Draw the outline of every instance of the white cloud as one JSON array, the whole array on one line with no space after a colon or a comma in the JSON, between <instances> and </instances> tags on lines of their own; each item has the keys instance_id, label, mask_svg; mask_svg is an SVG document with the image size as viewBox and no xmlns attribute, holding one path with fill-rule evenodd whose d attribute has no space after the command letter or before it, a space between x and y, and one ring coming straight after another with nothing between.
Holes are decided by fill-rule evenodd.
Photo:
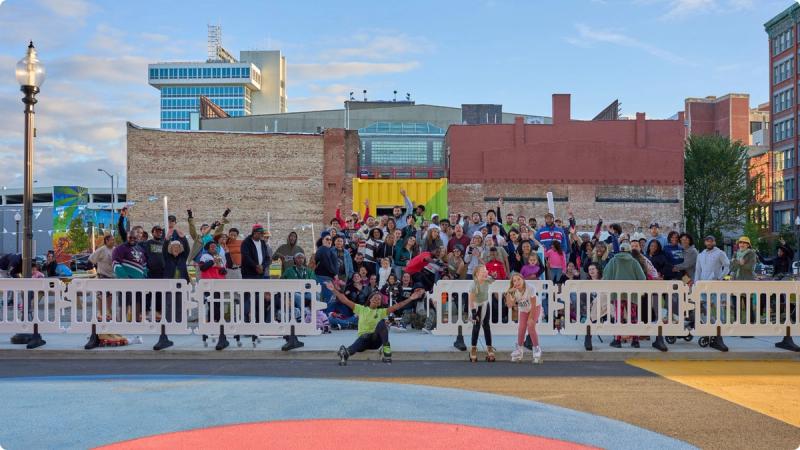
<instances>
[{"instance_id":1,"label":"white cloud","mask_svg":"<svg viewBox=\"0 0 800 450\"><path fill-rule=\"evenodd\" d=\"M365 59L372 60L390 60L402 55L423 53L429 51L434 47L427 40L417 37L410 37L404 34L392 35L377 35L372 33L356 34L351 39L357 45L332 50L322 55L333 60L337 60L353 58L361 60Z\"/></svg>"},{"instance_id":2,"label":"white cloud","mask_svg":"<svg viewBox=\"0 0 800 450\"><path fill-rule=\"evenodd\" d=\"M59 16L72 19L81 19L88 15L90 7L88 2L84 0L38 0L42 7Z\"/></svg>"},{"instance_id":3,"label":"white cloud","mask_svg":"<svg viewBox=\"0 0 800 450\"><path fill-rule=\"evenodd\" d=\"M647 43L628 35L615 31L604 29L595 29L583 24L576 24L575 26L578 32L578 38L572 37L566 39L570 44L581 46L588 46L594 43L609 44L624 47L638 49L658 58L674 64L692 65L694 64L681 56L656 46Z\"/></svg>"},{"instance_id":4,"label":"white cloud","mask_svg":"<svg viewBox=\"0 0 800 450\"><path fill-rule=\"evenodd\" d=\"M411 71L419 67L418 61L410 61L408 62L379 63L371 62L341 62L319 63L299 63L288 65L287 70L287 78L300 81L307 80L341 79L346 78L393 73L399 73Z\"/></svg>"},{"instance_id":5,"label":"white cloud","mask_svg":"<svg viewBox=\"0 0 800 450\"><path fill-rule=\"evenodd\" d=\"M754 8L754 0L667 0L668 7L666 13L661 17L666 20L687 18L711 12L717 13L726 12L735 12L752 9Z\"/></svg>"}]
</instances>

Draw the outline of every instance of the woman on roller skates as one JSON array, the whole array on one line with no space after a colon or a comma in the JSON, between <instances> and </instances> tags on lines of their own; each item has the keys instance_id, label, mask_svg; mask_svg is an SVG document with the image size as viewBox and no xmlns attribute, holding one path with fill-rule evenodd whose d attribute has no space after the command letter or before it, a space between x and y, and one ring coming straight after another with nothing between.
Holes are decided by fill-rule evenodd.
<instances>
[{"instance_id":1,"label":"woman on roller skates","mask_svg":"<svg viewBox=\"0 0 800 450\"><path fill-rule=\"evenodd\" d=\"M382 361L386 363L391 363L391 349L389 341L389 327L384 319L390 314L421 298L425 293L424 289L416 289L410 297L387 308L381 308L382 300L382 295L378 290L369 295L368 306L358 304L349 299L335 287L333 283L327 282L326 286L335 296L337 300L352 309L358 317L358 336L356 340L350 347L340 346L338 353L340 360L339 365L346 365L350 356L363 351L373 349L381 349Z\"/></svg>"},{"instance_id":2,"label":"woman on roller skates","mask_svg":"<svg viewBox=\"0 0 800 450\"><path fill-rule=\"evenodd\" d=\"M532 353L532 359L535 364L540 363L542 354L536 329L536 325L540 314L541 308L537 303L537 294L534 288L528 285L520 274L514 273L511 277L509 288L505 295L506 304L509 309L514 308L518 308L518 336L516 348L511 354L511 362L518 362L524 360L524 342L526 329L530 337L533 346Z\"/></svg>"},{"instance_id":3,"label":"woman on roller skates","mask_svg":"<svg viewBox=\"0 0 800 450\"><path fill-rule=\"evenodd\" d=\"M486 362L495 362L495 350L492 344L490 325L490 307L488 291L490 286L494 281L489 275L485 265L480 264L476 267L473 273L473 283L469 291L468 300L473 323L473 327L471 339L471 348L469 357L471 362L477 362L477 344L481 326L483 327L487 349Z\"/></svg>"}]
</instances>

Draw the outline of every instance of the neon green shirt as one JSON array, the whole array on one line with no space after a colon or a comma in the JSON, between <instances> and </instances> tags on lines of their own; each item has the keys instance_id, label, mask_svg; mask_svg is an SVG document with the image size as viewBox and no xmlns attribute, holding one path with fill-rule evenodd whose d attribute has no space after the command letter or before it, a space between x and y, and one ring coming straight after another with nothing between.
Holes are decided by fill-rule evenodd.
<instances>
[{"instance_id":1,"label":"neon green shirt","mask_svg":"<svg viewBox=\"0 0 800 450\"><path fill-rule=\"evenodd\" d=\"M373 309L367 306L356 304L353 310L358 317L358 336L374 332L377 324L388 316L388 308L379 308Z\"/></svg>"}]
</instances>

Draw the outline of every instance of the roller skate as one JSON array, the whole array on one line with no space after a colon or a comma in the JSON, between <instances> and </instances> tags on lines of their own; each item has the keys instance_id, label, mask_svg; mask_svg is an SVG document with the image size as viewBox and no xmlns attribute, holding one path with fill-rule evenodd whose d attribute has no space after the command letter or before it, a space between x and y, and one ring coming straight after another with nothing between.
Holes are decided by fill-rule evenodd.
<instances>
[{"instance_id":1,"label":"roller skate","mask_svg":"<svg viewBox=\"0 0 800 450\"><path fill-rule=\"evenodd\" d=\"M123 336L115 334L102 334L98 335L100 347L111 347L124 346L128 344L127 339Z\"/></svg>"},{"instance_id":2,"label":"roller skate","mask_svg":"<svg viewBox=\"0 0 800 450\"><path fill-rule=\"evenodd\" d=\"M477 346L472 346L470 350L469 358L470 362L474 362L473 363L477 362L478 359L477 354Z\"/></svg>"},{"instance_id":3,"label":"roller skate","mask_svg":"<svg viewBox=\"0 0 800 450\"><path fill-rule=\"evenodd\" d=\"M382 349L381 354L381 359L383 363L391 364L392 362L392 355L391 348L389 345L385 345Z\"/></svg>"},{"instance_id":4,"label":"roller skate","mask_svg":"<svg viewBox=\"0 0 800 450\"><path fill-rule=\"evenodd\" d=\"M495 355L495 351L494 347L490 346L487 346L487 350L486 361L489 362L495 362L496 359Z\"/></svg>"},{"instance_id":5,"label":"roller skate","mask_svg":"<svg viewBox=\"0 0 800 450\"><path fill-rule=\"evenodd\" d=\"M339 364L341 366L346 366L348 361L349 355L348 351L345 346L341 345L337 353L340 359Z\"/></svg>"},{"instance_id":6,"label":"roller skate","mask_svg":"<svg viewBox=\"0 0 800 450\"><path fill-rule=\"evenodd\" d=\"M542 362L542 352L540 347L536 346L533 351L533 359L532 357L533 364L541 364Z\"/></svg>"},{"instance_id":7,"label":"roller skate","mask_svg":"<svg viewBox=\"0 0 800 450\"><path fill-rule=\"evenodd\" d=\"M511 362L521 362L524 356L524 347L522 346L517 345L514 351L512 351L511 356Z\"/></svg>"}]
</instances>

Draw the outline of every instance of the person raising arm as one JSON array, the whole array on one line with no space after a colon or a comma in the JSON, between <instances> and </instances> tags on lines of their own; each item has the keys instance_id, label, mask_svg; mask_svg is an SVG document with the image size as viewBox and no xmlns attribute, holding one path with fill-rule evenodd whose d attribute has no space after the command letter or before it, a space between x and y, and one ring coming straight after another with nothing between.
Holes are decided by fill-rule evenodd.
<instances>
[{"instance_id":1,"label":"person raising arm","mask_svg":"<svg viewBox=\"0 0 800 450\"><path fill-rule=\"evenodd\" d=\"M390 314L399 310L422 297L425 289L416 289L410 297L387 308L381 308L382 296L378 290L370 295L367 306L355 303L335 287L334 283L328 282L324 286L336 295L337 300L353 310L358 317L358 337L350 347L340 346L337 353L340 359L339 365L346 365L350 356L363 351L373 349L382 349L382 362L391 363L391 348L389 342L389 328L384 319Z\"/></svg>"}]
</instances>

